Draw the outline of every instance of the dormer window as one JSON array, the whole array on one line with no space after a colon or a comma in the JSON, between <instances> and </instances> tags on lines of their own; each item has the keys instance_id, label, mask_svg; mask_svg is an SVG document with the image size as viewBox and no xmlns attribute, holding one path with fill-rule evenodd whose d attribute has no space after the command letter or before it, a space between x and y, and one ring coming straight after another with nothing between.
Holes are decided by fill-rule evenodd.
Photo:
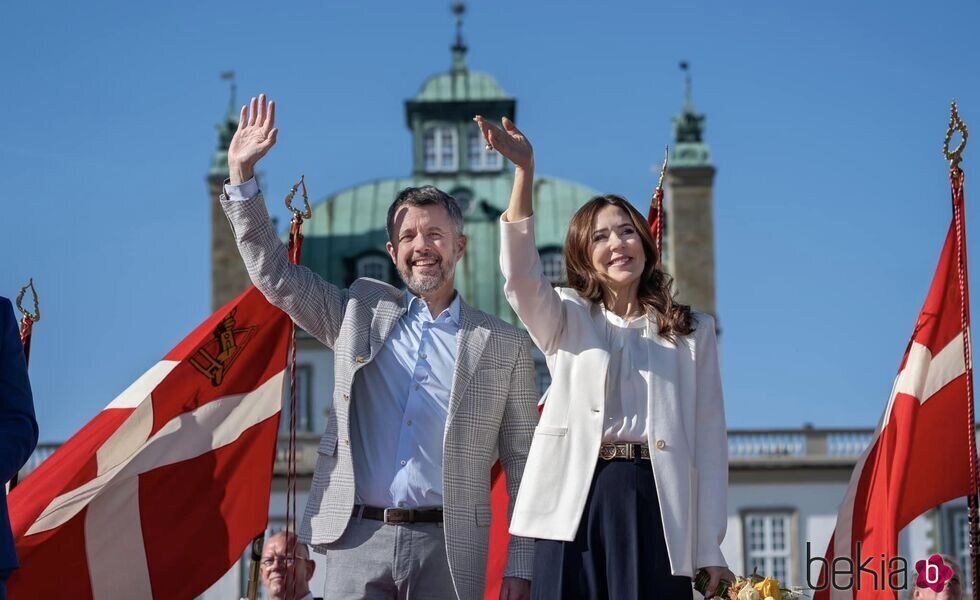
<instances>
[{"instance_id":1,"label":"dormer window","mask_svg":"<svg viewBox=\"0 0 980 600\"><path fill-rule=\"evenodd\" d=\"M367 254L357 259L355 272L356 278L360 278L364 277L386 282L391 281L391 275L390 271L392 264L389 258L380 254Z\"/></svg>"},{"instance_id":2,"label":"dormer window","mask_svg":"<svg viewBox=\"0 0 980 600\"><path fill-rule=\"evenodd\" d=\"M502 166L502 158L500 154L494 150L490 150L486 149L485 141L477 125L473 123L467 130L467 154L469 170L476 172L482 172L499 171Z\"/></svg>"},{"instance_id":3,"label":"dormer window","mask_svg":"<svg viewBox=\"0 0 980 600\"><path fill-rule=\"evenodd\" d=\"M427 126L423 132L423 151L425 168L426 172L456 172L458 165L457 147L458 143L456 128L445 124Z\"/></svg>"},{"instance_id":4,"label":"dormer window","mask_svg":"<svg viewBox=\"0 0 980 600\"><path fill-rule=\"evenodd\" d=\"M469 188L463 187L456 187L449 192L451 196L455 199L460 208L461 211L464 215L470 212L473 204L473 192Z\"/></svg>"},{"instance_id":5,"label":"dormer window","mask_svg":"<svg viewBox=\"0 0 980 600\"><path fill-rule=\"evenodd\" d=\"M561 248L555 247L540 249L540 258L542 266L543 274L548 281L554 286L564 285L565 271L564 255Z\"/></svg>"}]
</instances>

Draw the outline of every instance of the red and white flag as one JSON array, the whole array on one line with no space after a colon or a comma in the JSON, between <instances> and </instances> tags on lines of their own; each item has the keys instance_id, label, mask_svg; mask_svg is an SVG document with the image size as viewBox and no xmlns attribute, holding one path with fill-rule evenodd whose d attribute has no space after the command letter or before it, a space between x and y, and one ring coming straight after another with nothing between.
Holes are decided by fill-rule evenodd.
<instances>
[{"instance_id":1,"label":"red and white flag","mask_svg":"<svg viewBox=\"0 0 980 600\"><path fill-rule=\"evenodd\" d=\"M204 592L239 560L245 547L267 525L269 498L290 328L288 316L267 302L255 288L250 288L199 327L113 401L23 481L9 497L10 513L20 565L7 584L12 598L128 599L192 598Z\"/></svg>"},{"instance_id":2,"label":"red and white flag","mask_svg":"<svg viewBox=\"0 0 980 600\"><path fill-rule=\"evenodd\" d=\"M897 597L887 577L899 567L890 560L898 555L898 534L912 520L941 503L975 493L975 449L972 396L972 366L966 361L969 354L969 320L962 184L962 174L953 193L954 214L931 287L917 321L886 408L871 443L857 463L839 511L836 527L822 565L815 600ZM835 559L848 558L833 572L844 572L833 580L829 579ZM915 557L906 557L913 578ZM858 569L861 563L871 564L868 570Z\"/></svg>"}]
</instances>

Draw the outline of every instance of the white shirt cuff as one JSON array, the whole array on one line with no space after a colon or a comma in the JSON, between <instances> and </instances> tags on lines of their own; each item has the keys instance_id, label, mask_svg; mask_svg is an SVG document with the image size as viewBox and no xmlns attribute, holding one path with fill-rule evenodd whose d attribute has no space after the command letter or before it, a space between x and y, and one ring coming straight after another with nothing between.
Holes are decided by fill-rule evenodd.
<instances>
[{"instance_id":1,"label":"white shirt cuff","mask_svg":"<svg viewBox=\"0 0 980 600\"><path fill-rule=\"evenodd\" d=\"M259 192L259 189L255 177L253 177L239 185L225 184L224 189L225 194L229 201L239 202L248 200L257 196Z\"/></svg>"}]
</instances>

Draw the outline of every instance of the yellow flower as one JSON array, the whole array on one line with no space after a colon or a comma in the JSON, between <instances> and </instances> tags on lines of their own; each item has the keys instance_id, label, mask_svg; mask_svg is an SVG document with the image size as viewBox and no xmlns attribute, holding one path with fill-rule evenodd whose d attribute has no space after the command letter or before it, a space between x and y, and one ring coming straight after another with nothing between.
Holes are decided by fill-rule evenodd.
<instances>
[{"instance_id":1,"label":"yellow flower","mask_svg":"<svg viewBox=\"0 0 980 600\"><path fill-rule=\"evenodd\" d=\"M737 596L737 600L761 600L760 592L750 585L745 585L739 592Z\"/></svg>"},{"instance_id":2,"label":"yellow flower","mask_svg":"<svg viewBox=\"0 0 980 600\"><path fill-rule=\"evenodd\" d=\"M754 588L759 591L760 595L764 598L770 597L774 600L782 600L781 593L779 587L779 583L777 580L767 577L760 582L755 584Z\"/></svg>"}]
</instances>

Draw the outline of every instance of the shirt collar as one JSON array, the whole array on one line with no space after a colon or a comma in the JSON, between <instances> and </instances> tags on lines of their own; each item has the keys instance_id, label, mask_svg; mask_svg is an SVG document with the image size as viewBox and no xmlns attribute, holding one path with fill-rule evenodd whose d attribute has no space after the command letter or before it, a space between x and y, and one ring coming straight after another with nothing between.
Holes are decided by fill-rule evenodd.
<instances>
[{"instance_id":1,"label":"shirt collar","mask_svg":"<svg viewBox=\"0 0 980 600\"><path fill-rule=\"evenodd\" d=\"M459 292L454 292L454 298L448 307L439 315L433 317L432 321L437 321L441 319L443 315L447 315L450 322L458 327L461 308L461 298ZM405 291L404 303L408 314L413 315L419 314L424 310L428 312L425 302L420 298L416 296L408 290Z\"/></svg>"}]
</instances>

